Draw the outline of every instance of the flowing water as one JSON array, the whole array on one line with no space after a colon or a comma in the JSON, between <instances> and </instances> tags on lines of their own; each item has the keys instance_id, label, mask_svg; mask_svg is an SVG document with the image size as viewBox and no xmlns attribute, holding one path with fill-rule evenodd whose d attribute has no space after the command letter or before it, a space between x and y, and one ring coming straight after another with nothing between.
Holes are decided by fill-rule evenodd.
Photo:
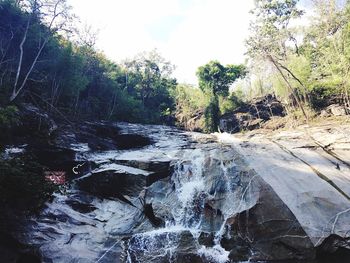
<instances>
[{"instance_id":1,"label":"flowing water","mask_svg":"<svg viewBox=\"0 0 350 263\"><path fill-rule=\"evenodd\" d=\"M229 253L220 244L222 236L227 232L225 228L227 218L239 210L240 203L237 188L241 188L239 177L241 171L234 161L235 153L232 149L215 144L183 151L181 157L174 164L174 171L170 179L171 191L164 196L159 197L151 195L150 201L154 203L160 211L167 210L165 227L155 230L134 235L128 244L128 262L178 262L185 261L188 255L197 255L202 260L221 263L229 261ZM212 234L210 247L203 244L200 237L206 234Z\"/></svg>"},{"instance_id":2,"label":"flowing water","mask_svg":"<svg viewBox=\"0 0 350 263\"><path fill-rule=\"evenodd\" d=\"M222 237L229 238L229 230L225 221L232 215L245 209L254 203L250 187L250 180L249 171L242 163L234 149L216 142L210 137L193 133L185 133L175 129L161 126L148 126L121 124L122 131L126 134L141 134L152 139L154 144L140 149L93 152L84 144L75 144L71 147L77 151L76 160L95 163L98 172L113 169L116 173L130 176L133 185L122 193L122 199L101 197L83 191L73 182L64 193L57 193L54 199L38 217L33 218L23 235L28 242L39 248L44 257L44 262L190 262L212 262L223 263L229 261L229 253L221 245ZM142 184L143 178L150 174L147 170L150 165L168 162L171 168L169 175L159 179L149 186ZM155 227L143 213L144 203L151 204L156 218L162 221L161 226ZM89 177L90 173L82 176Z\"/></svg>"}]
</instances>

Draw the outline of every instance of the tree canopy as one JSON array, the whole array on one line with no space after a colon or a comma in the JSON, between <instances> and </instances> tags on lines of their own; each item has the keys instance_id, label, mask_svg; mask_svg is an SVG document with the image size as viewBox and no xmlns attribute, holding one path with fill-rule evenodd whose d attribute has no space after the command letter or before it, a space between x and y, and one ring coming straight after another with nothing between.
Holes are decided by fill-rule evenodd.
<instances>
[{"instance_id":1,"label":"tree canopy","mask_svg":"<svg viewBox=\"0 0 350 263\"><path fill-rule=\"evenodd\" d=\"M197 75L199 82L199 86L203 91L212 93L214 96L218 95L227 96L228 94L230 85L238 78L243 76L245 73L245 67L242 65L228 65L224 66L218 61L211 61L203 66L199 67L197 71Z\"/></svg>"}]
</instances>

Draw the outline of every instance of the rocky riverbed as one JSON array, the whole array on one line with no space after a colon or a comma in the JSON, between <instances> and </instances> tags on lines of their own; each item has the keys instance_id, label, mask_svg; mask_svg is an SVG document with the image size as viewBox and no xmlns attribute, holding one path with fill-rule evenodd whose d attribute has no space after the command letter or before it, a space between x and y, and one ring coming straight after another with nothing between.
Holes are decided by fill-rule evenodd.
<instances>
[{"instance_id":1,"label":"rocky riverbed","mask_svg":"<svg viewBox=\"0 0 350 263\"><path fill-rule=\"evenodd\" d=\"M41 149L23 144L5 148L8 157L28 151L38 151L42 154L41 159L55 172L65 172L65 183L40 213L23 221L19 231L13 234L16 240L33 248L30 253L21 254L21 262L102 262L320 262L349 262L350 258L350 149L349 126L340 127L301 127L295 130L270 133L259 131L239 135L219 134L209 135L185 132L174 128L162 126L150 126L122 123L85 123L78 132L68 127L56 131L49 148ZM19 262L18 252L6 250L4 262Z\"/></svg>"}]
</instances>

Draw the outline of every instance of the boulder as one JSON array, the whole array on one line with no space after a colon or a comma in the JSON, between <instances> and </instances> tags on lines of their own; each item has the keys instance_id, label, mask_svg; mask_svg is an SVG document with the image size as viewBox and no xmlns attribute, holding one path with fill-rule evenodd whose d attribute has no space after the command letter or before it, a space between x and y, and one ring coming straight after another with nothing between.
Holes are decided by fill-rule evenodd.
<instances>
[{"instance_id":1,"label":"boulder","mask_svg":"<svg viewBox=\"0 0 350 263\"><path fill-rule=\"evenodd\" d=\"M18 133L24 133L22 134L28 136L35 134L40 134L46 136L50 136L58 127L54 120L46 113L40 109L36 107L31 104L22 104L20 108L20 114L21 124Z\"/></svg>"},{"instance_id":2,"label":"boulder","mask_svg":"<svg viewBox=\"0 0 350 263\"><path fill-rule=\"evenodd\" d=\"M338 116L343 116L347 115L347 110L348 112L347 108L341 105L337 104L333 104L329 106L325 109L326 113L333 114L331 115Z\"/></svg>"},{"instance_id":3,"label":"boulder","mask_svg":"<svg viewBox=\"0 0 350 263\"><path fill-rule=\"evenodd\" d=\"M148 161L140 160L118 160L118 159L114 161L119 164L126 165L132 167L150 172L147 177L146 180L146 185L149 186L156 182L169 176L173 173L173 166L171 166L171 164L170 160L162 161L158 161L146 160Z\"/></svg>"},{"instance_id":4,"label":"boulder","mask_svg":"<svg viewBox=\"0 0 350 263\"><path fill-rule=\"evenodd\" d=\"M53 143L62 147L71 149L74 145L85 144L88 146L88 150L97 151L117 150L116 149L124 150L144 147L153 143L150 138L139 134L121 134L120 128L115 123L103 122L83 122L75 127L68 125L61 126L53 135Z\"/></svg>"},{"instance_id":5,"label":"boulder","mask_svg":"<svg viewBox=\"0 0 350 263\"><path fill-rule=\"evenodd\" d=\"M254 203L251 207L228 218L226 222L227 227L227 234L220 243L225 249L230 251L230 259L235 261L240 260L246 260L250 259L255 261L284 260L303 260L307 259L312 260L315 258L315 250L312 243L303 229L298 223L297 220L293 214L277 195L272 188L259 177L254 177L250 185L251 196L249 198L255 199Z\"/></svg>"},{"instance_id":6,"label":"boulder","mask_svg":"<svg viewBox=\"0 0 350 263\"><path fill-rule=\"evenodd\" d=\"M350 238L344 239L344 238L334 234L335 235L331 235L324 240L322 244L318 247L317 252L317 259L318 259L320 263L326 263L330 262L345 263L350 262Z\"/></svg>"},{"instance_id":7,"label":"boulder","mask_svg":"<svg viewBox=\"0 0 350 263\"><path fill-rule=\"evenodd\" d=\"M273 95L266 95L265 97L257 98L249 102L244 104L234 111L229 113L227 113L220 118L220 124L219 126L221 131L232 133L238 132L244 130L253 130L261 127L263 123L275 117L281 117L285 116L284 108L281 102Z\"/></svg>"},{"instance_id":8,"label":"boulder","mask_svg":"<svg viewBox=\"0 0 350 263\"><path fill-rule=\"evenodd\" d=\"M127 242L126 246L128 257L128 262L142 263L144 262L161 263L166 262L197 263L201 263L205 262L197 252L198 248L195 237L188 230L170 231L165 230L159 232L138 234L131 237Z\"/></svg>"},{"instance_id":9,"label":"boulder","mask_svg":"<svg viewBox=\"0 0 350 263\"><path fill-rule=\"evenodd\" d=\"M150 173L143 170L121 165L115 164L104 164L99 168L94 170L90 173L84 176L77 179L76 182L80 189L96 196L104 198L123 198L124 195L133 196L138 196L141 191L147 186L147 177Z\"/></svg>"},{"instance_id":10,"label":"boulder","mask_svg":"<svg viewBox=\"0 0 350 263\"><path fill-rule=\"evenodd\" d=\"M350 199L349 176L349 167L344 159L348 156L347 144L348 132L348 127L327 127L321 126L295 129L267 135L262 133L257 134L251 133L243 135L219 135L224 141L228 140L230 144L239 152L246 164L254 170L256 174L249 190L249 196L241 199L244 205L249 199L251 204L241 211L232 214L227 222L231 229L228 233L235 238L222 239L222 246L228 249L239 246L244 247L250 246L253 251L258 250L252 255L255 260L262 259L267 260L289 258L295 260L307 259L311 260L316 259L322 262L340 262L345 258L349 259ZM329 149L335 147L336 153Z\"/></svg>"}]
</instances>

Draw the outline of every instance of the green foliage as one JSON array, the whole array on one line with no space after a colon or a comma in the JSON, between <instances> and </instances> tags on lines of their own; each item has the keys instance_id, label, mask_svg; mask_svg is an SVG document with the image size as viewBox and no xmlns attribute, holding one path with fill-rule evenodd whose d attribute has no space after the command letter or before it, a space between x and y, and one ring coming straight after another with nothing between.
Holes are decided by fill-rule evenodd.
<instances>
[{"instance_id":1,"label":"green foliage","mask_svg":"<svg viewBox=\"0 0 350 263\"><path fill-rule=\"evenodd\" d=\"M1 129L0 138L0 143L5 141L10 135L11 128L17 125L18 125L19 121L18 109L14 106L8 106L4 108L0 108L0 131Z\"/></svg>"},{"instance_id":2,"label":"green foliage","mask_svg":"<svg viewBox=\"0 0 350 263\"><path fill-rule=\"evenodd\" d=\"M26 159L15 158L15 159L0 159L0 208L22 209L23 212L28 211L34 211L42 206L48 199L56 188L55 186L45 180L43 173L43 168L28 156Z\"/></svg>"},{"instance_id":3,"label":"green foliage","mask_svg":"<svg viewBox=\"0 0 350 263\"><path fill-rule=\"evenodd\" d=\"M17 112L18 112L18 110L16 106L8 106L4 108L0 108L0 129L3 129L7 127L12 126L17 124L19 120Z\"/></svg>"},{"instance_id":4,"label":"green foliage","mask_svg":"<svg viewBox=\"0 0 350 263\"><path fill-rule=\"evenodd\" d=\"M197 75L199 82L199 86L203 91L211 93L215 96L217 95L228 96L229 86L238 78L245 75L245 67L242 65L230 65L224 66L217 61L210 61L209 63L203 66L199 67L197 71Z\"/></svg>"},{"instance_id":5,"label":"green foliage","mask_svg":"<svg viewBox=\"0 0 350 263\"><path fill-rule=\"evenodd\" d=\"M241 91L235 91L237 92L232 92L227 98L223 97L219 97L220 111L223 114L231 112L235 110L243 104L243 95Z\"/></svg>"},{"instance_id":6,"label":"green foliage","mask_svg":"<svg viewBox=\"0 0 350 263\"><path fill-rule=\"evenodd\" d=\"M193 129L195 128L199 130L204 130L204 122L203 113L205 109L209 103L210 99L209 95L204 93L201 89L188 85L183 84L179 84L173 92L172 96L175 98L176 106L175 116L179 126L183 127L187 129ZM189 127L189 121L196 119L195 127Z\"/></svg>"},{"instance_id":7,"label":"green foliage","mask_svg":"<svg viewBox=\"0 0 350 263\"><path fill-rule=\"evenodd\" d=\"M210 133L218 131L219 124L220 110L219 105L219 101L217 96L212 96L210 100L210 102L208 106L206 107L204 115L205 117L205 127L204 131Z\"/></svg>"},{"instance_id":8,"label":"green foliage","mask_svg":"<svg viewBox=\"0 0 350 263\"><path fill-rule=\"evenodd\" d=\"M163 58L155 50L148 53L143 53L123 64L117 64L111 61L91 46L70 41L68 37L61 36L56 24L63 25L69 23L70 19L68 15L55 20L54 28L49 26L47 22L50 16L49 12L34 11L22 5L27 2L9 1L0 1L0 106L8 104L13 95L13 90L19 90L18 84L16 89L17 69L21 64L19 74L18 83L22 83L26 78L26 73L30 72L28 79L16 99L16 103L27 102L38 104L49 112L54 113L58 111L72 119L102 119L149 123L162 123L164 119L172 115L175 109L174 99L171 95L177 84L175 79L171 77L174 66ZM22 65L21 63L20 45L24 38ZM38 54L39 63L32 64ZM66 14L67 10L62 10L62 14ZM33 70L29 71L33 64Z\"/></svg>"},{"instance_id":9,"label":"green foliage","mask_svg":"<svg viewBox=\"0 0 350 263\"><path fill-rule=\"evenodd\" d=\"M219 96L226 98L229 94L229 88L232 83L238 78L242 77L246 74L246 70L245 66L241 65L229 65L225 66L221 65L218 61L211 61L205 65L198 68L197 75L199 82L199 86L202 91L211 95L210 101L205 111L205 130L208 132L212 132L217 131L219 125L220 111L219 100ZM223 107L224 111L229 110L225 108L233 108L235 105L229 105L231 100L228 100Z\"/></svg>"},{"instance_id":10,"label":"green foliage","mask_svg":"<svg viewBox=\"0 0 350 263\"><path fill-rule=\"evenodd\" d=\"M265 0L256 0L256 7L253 11L255 19L251 27L251 36L247 41L248 51L251 61L249 70L254 77L249 93L256 93L257 88L266 93L271 91L261 87L272 87L274 92L290 105L298 105L302 112L306 112L303 105L308 105L317 110L321 109L335 102L342 103L350 109L350 101L349 97L350 89L349 77L350 65L350 1L340 5L334 0L323 0L313 1L311 11L314 17L307 26L292 27L293 22L301 17L304 12L297 7L298 0L279 0L275 1ZM262 71L253 65L258 64L266 68Z\"/></svg>"}]
</instances>

